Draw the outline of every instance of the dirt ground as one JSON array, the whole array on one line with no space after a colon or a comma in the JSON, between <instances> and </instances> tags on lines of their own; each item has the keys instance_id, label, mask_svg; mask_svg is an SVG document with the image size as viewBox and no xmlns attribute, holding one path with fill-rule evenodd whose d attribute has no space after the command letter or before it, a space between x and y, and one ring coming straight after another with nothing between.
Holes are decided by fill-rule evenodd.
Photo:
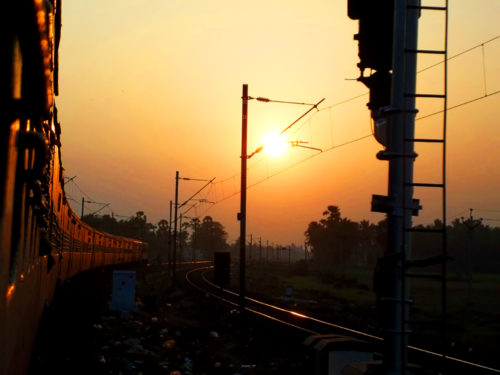
<instances>
[{"instance_id":1,"label":"dirt ground","mask_svg":"<svg viewBox=\"0 0 500 375\"><path fill-rule=\"evenodd\" d=\"M165 267L143 265L121 267L137 271L137 289L136 296L139 303L138 311L127 316L108 310L108 304L111 297L112 271L118 269L109 267L82 273L61 286L42 320L30 365L30 374L166 374L170 375L209 374L309 374L313 372L307 350L302 343L307 335L255 316L244 318L234 308L185 285L181 272L176 287L172 287Z\"/></svg>"}]
</instances>

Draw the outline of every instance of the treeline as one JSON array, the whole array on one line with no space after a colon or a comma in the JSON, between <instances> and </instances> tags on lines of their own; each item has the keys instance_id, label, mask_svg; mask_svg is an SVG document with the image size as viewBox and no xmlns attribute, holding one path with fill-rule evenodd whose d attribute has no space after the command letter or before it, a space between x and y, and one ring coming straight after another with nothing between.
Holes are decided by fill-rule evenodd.
<instances>
[{"instance_id":1,"label":"treeline","mask_svg":"<svg viewBox=\"0 0 500 375\"><path fill-rule=\"evenodd\" d=\"M321 220L311 222L305 232L306 241L312 252L316 265L322 269L347 265L368 266L375 266L378 258L384 255L387 245L387 220L385 219L375 224L365 220L358 222L342 217L340 210L337 206L328 206ZM459 273L464 272L471 265L473 272L500 272L500 228L479 224L473 229L459 219L455 219L447 228L448 255L452 258L449 264L451 269ZM414 233L412 237L412 259L424 259L441 254L441 236L435 233ZM433 224L417 227L431 229L441 229L444 225L437 219Z\"/></svg>"},{"instance_id":2,"label":"treeline","mask_svg":"<svg viewBox=\"0 0 500 375\"><path fill-rule=\"evenodd\" d=\"M493 272L500 272L500 227L491 227L478 222L477 225L472 228L468 219L464 221L458 219L454 219L451 224L447 226L447 243L448 253L451 258L450 266L457 272L465 272L469 269L474 272L490 273ZM418 233L412 237L412 245L415 253L421 258L429 257L440 251L440 246L439 237L432 233ZM443 227L441 220L435 220L434 224L416 227L431 229L438 229Z\"/></svg>"},{"instance_id":3,"label":"treeline","mask_svg":"<svg viewBox=\"0 0 500 375\"><path fill-rule=\"evenodd\" d=\"M168 259L168 249L173 240L174 221L170 224L168 220L163 219L155 224L148 222L147 217L143 211L138 211L135 216L126 219L118 220L115 217L108 215L99 216L95 215L85 215L82 220L93 227L101 231L121 236L137 239L148 243L149 258L165 261ZM198 257L212 258L213 252L227 249L227 233L222 224L214 220L209 216L205 216L202 220L195 218L182 222L178 219L177 228L177 247L178 251L177 259L191 259L196 253Z\"/></svg>"},{"instance_id":4,"label":"treeline","mask_svg":"<svg viewBox=\"0 0 500 375\"><path fill-rule=\"evenodd\" d=\"M370 265L374 265L379 257L382 256L387 242L387 227L385 219L376 225L364 220L359 223L342 217L340 210L337 206L328 206L321 220L311 222L305 232L306 242L312 252L315 264L320 268L341 267L347 264L352 264L361 266Z\"/></svg>"}]
</instances>

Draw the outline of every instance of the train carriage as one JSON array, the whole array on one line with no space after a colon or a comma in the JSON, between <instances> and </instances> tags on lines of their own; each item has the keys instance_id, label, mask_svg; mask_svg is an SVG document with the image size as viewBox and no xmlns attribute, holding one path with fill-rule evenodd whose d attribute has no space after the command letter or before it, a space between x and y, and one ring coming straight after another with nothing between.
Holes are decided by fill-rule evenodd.
<instances>
[{"instance_id":1,"label":"train carriage","mask_svg":"<svg viewBox=\"0 0 500 375\"><path fill-rule=\"evenodd\" d=\"M2 64L1 85L3 107L7 110L1 111L0 162L0 348L0 374L26 374L33 343L43 309L52 299L56 286L77 273L93 267L116 263L137 261L143 258L147 246L143 242L100 232L83 223L70 207L64 191L64 172L61 159L61 126L58 119L54 98L58 93L58 49L61 31L61 4L59 0L11 0L4 4L5 19L2 23L2 45L6 64Z\"/></svg>"}]
</instances>

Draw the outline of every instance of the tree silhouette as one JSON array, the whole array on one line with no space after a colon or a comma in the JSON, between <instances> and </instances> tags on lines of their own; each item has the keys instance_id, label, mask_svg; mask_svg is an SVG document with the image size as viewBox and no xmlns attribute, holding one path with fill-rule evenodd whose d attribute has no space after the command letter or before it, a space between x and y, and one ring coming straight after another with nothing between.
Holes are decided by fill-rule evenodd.
<instances>
[{"instance_id":1,"label":"tree silhouette","mask_svg":"<svg viewBox=\"0 0 500 375\"><path fill-rule=\"evenodd\" d=\"M195 240L199 249L207 255L211 257L215 251L221 251L227 248L226 238L227 240L227 233L222 224L214 220L209 216L205 216L201 222L201 223L196 222L196 238L192 232L191 242L193 244Z\"/></svg>"},{"instance_id":2,"label":"tree silhouette","mask_svg":"<svg viewBox=\"0 0 500 375\"><path fill-rule=\"evenodd\" d=\"M348 262L355 265L373 265L382 252L382 248L381 243L386 243L386 226L384 221L380 221L379 225L372 224L368 221L364 220L358 223L342 217L340 209L336 206L330 205L323 213L323 218L318 222L314 221L309 224L305 234L307 244L311 247L314 258L319 268L326 268L334 266L342 266Z\"/></svg>"},{"instance_id":3,"label":"tree silhouette","mask_svg":"<svg viewBox=\"0 0 500 375\"><path fill-rule=\"evenodd\" d=\"M326 264L340 266L344 264L359 241L358 236L359 232L357 223L346 218L342 218L338 206L328 206L327 211L323 211L324 218L317 222L311 222L305 234L307 243L311 246L313 254L320 264Z\"/></svg>"}]
</instances>

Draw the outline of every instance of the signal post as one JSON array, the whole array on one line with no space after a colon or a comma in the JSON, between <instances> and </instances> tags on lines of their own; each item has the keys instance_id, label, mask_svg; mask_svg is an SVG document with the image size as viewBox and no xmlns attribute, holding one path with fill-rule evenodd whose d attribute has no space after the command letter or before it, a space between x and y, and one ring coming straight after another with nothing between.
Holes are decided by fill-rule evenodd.
<instances>
[{"instance_id":1,"label":"signal post","mask_svg":"<svg viewBox=\"0 0 500 375\"><path fill-rule=\"evenodd\" d=\"M384 374L406 374L408 360L408 346L409 288L405 278L405 264L410 255L410 234L409 230L412 226L412 215L416 215L420 209L418 200L413 200L413 164L416 156L413 143L407 140L414 138L416 76L416 56L418 32L419 0L380 0L376 1L348 0L348 16L359 21L359 33L353 37L358 40L360 62L358 63L361 73L358 79L370 89L370 100L368 106L375 124L375 138L386 148L377 153L377 159L389 162L388 189L388 196L372 195L372 211L387 213L388 223L388 246L384 257L380 259L376 272L376 292L381 315L380 327L384 338L383 349ZM370 69L375 72L368 76L364 76L365 69Z\"/></svg>"}]
</instances>

